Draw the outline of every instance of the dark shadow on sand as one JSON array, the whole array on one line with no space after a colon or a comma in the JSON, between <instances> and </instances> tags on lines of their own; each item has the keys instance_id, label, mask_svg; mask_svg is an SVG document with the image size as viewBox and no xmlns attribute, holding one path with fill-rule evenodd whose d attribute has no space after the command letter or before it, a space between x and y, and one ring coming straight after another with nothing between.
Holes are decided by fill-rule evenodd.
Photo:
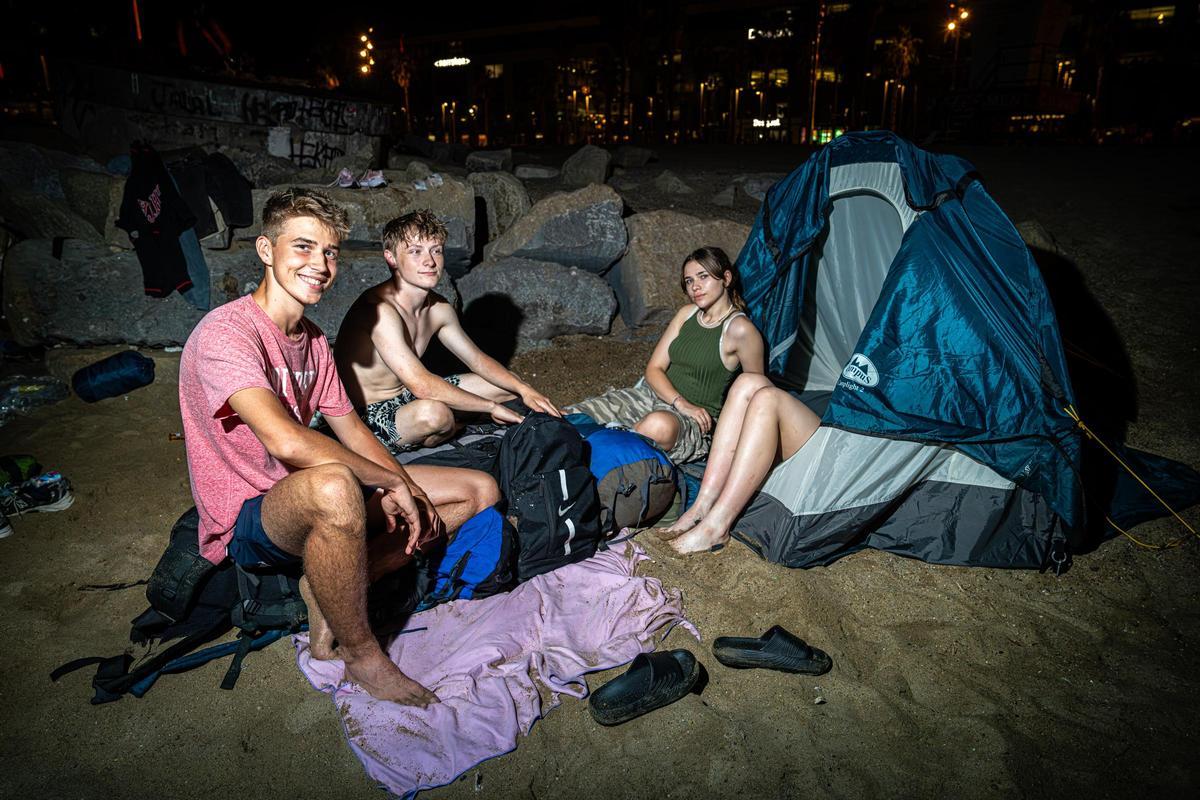
<instances>
[{"instance_id":1,"label":"dark shadow on sand","mask_svg":"<svg viewBox=\"0 0 1200 800\"><path fill-rule=\"evenodd\" d=\"M489 294L476 299L463 309L461 319L464 330L482 351L507 367L516 353L518 329L525 316L507 295ZM466 366L452 354L435 338L430 344L422 360L430 371L442 376L469 371Z\"/></svg>"},{"instance_id":2,"label":"dark shadow on sand","mask_svg":"<svg viewBox=\"0 0 1200 800\"><path fill-rule=\"evenodd\" d=\"M1081 272L1075 263L1059 254L1031 247L1030 251L1040 270L1056 315L1078 412L1085 423L1109 445L1124 442L1129 425L1136 420L1138 412L1138 389L1129 353L1109 314L1087 287ZM1103 518L1114 497L1121 468L1107 453L1089 440L1085 440L1082 452L1080 474L1087 521L1086 528L1073 544L1074 553L1088 552L1116 533Z\"/></svg>"}]
</instances>

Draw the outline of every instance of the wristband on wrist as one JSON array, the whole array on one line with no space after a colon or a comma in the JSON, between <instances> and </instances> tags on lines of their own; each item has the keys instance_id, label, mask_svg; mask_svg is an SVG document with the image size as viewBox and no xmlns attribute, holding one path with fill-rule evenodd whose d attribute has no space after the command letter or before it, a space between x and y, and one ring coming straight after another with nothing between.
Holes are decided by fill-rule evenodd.
<instances>
[{"instance_id":1,"label":"wristband on wrist","mask_svg":"<svg viewBox=\"0 0 1200 800\"><path fill-rule=\"evenodd\" d=\"M677 393L677 394L670 403L669 405L673 408L675 408L675 403L682 397L681 393Z\"/></svg>"}]
</instances>

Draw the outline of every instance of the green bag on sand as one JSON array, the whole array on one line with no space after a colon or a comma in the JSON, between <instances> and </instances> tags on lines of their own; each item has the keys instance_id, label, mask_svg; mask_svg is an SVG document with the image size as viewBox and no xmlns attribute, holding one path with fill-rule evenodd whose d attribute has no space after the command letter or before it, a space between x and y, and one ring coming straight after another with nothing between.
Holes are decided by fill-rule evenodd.
<instances>
[{"instance_id":1,"label":"green bag on sand","mask_svg":"<svg viewBox=\"0 0 1200 800\"><path fill-rule=\"evenodd\" d=\"M42 473L42 466L34 456L25 454L0 455L0 486L11 484L17 486L30 478Z\"/></svg>"}]
</instances>

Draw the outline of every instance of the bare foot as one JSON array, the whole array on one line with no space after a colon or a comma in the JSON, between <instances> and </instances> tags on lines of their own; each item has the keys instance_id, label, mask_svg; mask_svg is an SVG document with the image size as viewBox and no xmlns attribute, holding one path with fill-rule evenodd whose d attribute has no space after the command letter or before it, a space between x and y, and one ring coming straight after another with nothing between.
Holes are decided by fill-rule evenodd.
<instances>
[{"instance_id":1,"label":"bare foot","mask_svg":"<svg viewBox=\"0 0 1200 800\"><path fill-rule=\"evenodd\" d=\"M673 523L667 527L656 530L656 535L663 539L669 539L692 528L701 520L708 509L698 501ZM661 530L662 534L657 533Z\"/></svg>"},{"instance_id":2,"label":"bare foot","mask_svg":"<svg viewBox=\"0 0 1200 800\"><path fill-rule=\"evenodd\" d=\"M335 643L335 638L323 615L309 586L307 576L302 576L299 582L299 588L307 608L309 627L309 638L310 652L313 658L320 660L331 660L340 658Z\"/></svg>"},{"instance_id":3,"label":"bare foot","mask_svg":"<svg viewBox=\"0 0 1200 800\"><path fill-rule=\"evenodd\" d=\"M677 531L670 527L664 528L657 527L648 529L649 533L659 540L665 542L669 542L681 535L685 531Z\"/></svg>"},{"instance_id":4,"label":"bare foot","mask_svg":"<svg viewBox=\"0 0 1200 800\"><path fill-rule=\"evenodd\" d=\"M374 653L345 662L346 676L377 699L391 701L403 705L410 705L424 708L430 704L440 702L436 695L408 677L380 650L376 649Z\"/></svg>"},{"instance_id":5,"label":"bare foot","mask_svg":"<svg viewBox=\"0 0 1200 800\"><path fill-rule=\"evenodd\" d=\"M719 545L723 546L729 539L729 530L717 524L710 519L702 521L685 533L670 541L670 546L677 552L681 554L687 554L712 550Z\"/></svg>"}]
</instances>

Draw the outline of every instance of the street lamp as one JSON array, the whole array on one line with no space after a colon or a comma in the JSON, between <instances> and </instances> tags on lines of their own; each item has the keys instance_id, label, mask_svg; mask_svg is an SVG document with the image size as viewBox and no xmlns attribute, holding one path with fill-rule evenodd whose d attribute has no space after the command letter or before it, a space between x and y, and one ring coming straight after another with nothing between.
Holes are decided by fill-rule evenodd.
<instances>
[{"instance_id":1,"label":"street lamp","mask_svg":"<svg viewBox=\"0 0 1200 800\"><path fill-rule=\"evenodd\" d=\"M740 96L742 88L738 87L734 89L733 112L732 120L733 132L732 136L734 144L738 143L740 122L739 118Z\"/></svg>"},{"instance_id":2,"label":"street lamp","mask_svg":"<svg viewBox=\"0 0 1200 800\"><path fill-rule=\"evenodd\" d=\"M959 47L962 29L962 23L969 19L970 13L967 9L963 8L958 11L957 19L952 19L947 23L946 28L948 35L954 36L954 50L952 72L951 91L955 91L957 86Z\"/></svg>"}]
</instances>

